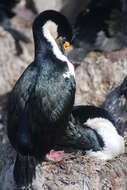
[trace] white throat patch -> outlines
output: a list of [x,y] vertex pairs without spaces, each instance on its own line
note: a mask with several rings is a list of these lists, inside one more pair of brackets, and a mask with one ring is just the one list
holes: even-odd
[[56,57],[60,60],[66,62],[68,66],[68,70],[67,72],[63,74],[64,78],[69,78],[71,75],[75,77],[74,67],[70,61],[68,60],[66,56],[64,56],[58,47],[56,41],[54,40],[58,37],[58,33],[57,30],[58,26],[52,21],[47,21],[42,28],[43,32],[45,38],[49,41],[53,48],[53,52]]
[[52,43],[52,41],[51,37],[54,37],[52,38],[56,39],[58,35],[57,30],[58,26],[52,21],[48,21],[44,24],[43,29],[44,35],[48,41]]

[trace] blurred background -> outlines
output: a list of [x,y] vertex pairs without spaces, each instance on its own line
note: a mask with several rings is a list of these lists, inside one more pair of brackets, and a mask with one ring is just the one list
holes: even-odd
[[0,168],[1,170],[6,163],[11,163],[15,155],[14,151],[9,144],[6,134],[6,117],[7,109],[6,105],[8,94],[26,67],[33,61],[34,51],[32,31],[32,24],[35,17],[38,13],[48,9],[53,9],[61,12],[68,18],[73,27],[74,36],[68,57],[75,67],[77,88],[76,93],[76,98],[75,103],[76,105],[80,104],[99,105],[104,102],[107,94],[113,89],[118,86],[127,74],[127,8],[127,0],[50,0],[1,0],[0,3]]
[[1,0],[0,5],[0,82],[0,93],[1,97],[10,91],[16,81],[27,66],[32,62],[34,54],[34,50],[32,32],[32,24],[35,17],[39,12],[49,9],[54,9],[60,11],[68,18],[72,25],[74,35],[70,52],[68,56],[74,65],[76,69],[77,85],[76,104],[83,104],[87,103],[92,104],[96,104],[96,100],[99,103],[103,101],[108,91],[122,81],[127,72],[126,58],[127,54],[126,48],[127,44],[127,29],[126,24],[127,18],[126,13],[126,0],[68,0],[16,0]]

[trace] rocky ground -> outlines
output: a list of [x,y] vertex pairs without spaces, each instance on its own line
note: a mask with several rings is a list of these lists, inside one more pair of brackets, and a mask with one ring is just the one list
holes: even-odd
[[[45,190],[118,190],[127,190],[127,159],[126,154],[120,156],[109,162],[105,162],[84,156],[79,152],[75,154],[74,159],[66,160],[63,165],[49,164],[46,162],[36,165],[36,179],[33,183],[33,186],[38,190],[44,189]],[[7,109],[6,105],[8,94],[21,74],[31,61],[32,61],[34,52],[33,47],[32,34],[31,27],[32,19],[28,20],[25,20],[16,16],[12,20],[13,25],[18,29],[27,35],[31,39],[31,43],[27,44],[20,42],[22,53],[17,56],[17,46],[12,36],[6,30],[5,32],[1,26],[0,31],[0,76],[0,190],[14,190],[14,185],[12,172],[16,154],[15,152],[9,143],[6,133],[6,115]],[[92,52],[85,58],[78,62],[77,60],[78,65],[76,68],[76,77],[77,85],[75,105],[81,104],[98,105],[104,102],[106,95],[114,88],[119,85],[127,73],[127,50],[123,50],[121,51],[104,55],[103,53]],[[80,50],[78,54],[80,60]],[[126,138],[126,132],[125,134],[125,140]]]

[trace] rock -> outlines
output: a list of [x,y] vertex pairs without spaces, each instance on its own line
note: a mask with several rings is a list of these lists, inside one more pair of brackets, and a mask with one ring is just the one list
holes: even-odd
[[[16,48],[14,40],[9,33],[0,28],[0,67],[1,71],[0,78],[0,116],[2,113],[2,121],[3,125],[0,131],[0,190],[20,190],[24,189],[28,190],[69,190],[99,190],[103,189],[110,190],[127,190],[127,161],[126,154],[120,156],[110,161],[106,162],[84,156],[81,152],[74,152],[74,157],[64,161],[63,163],[55,163],[55,164],[44,161],[45,162],[38,161],[31,157],[23,158],[25,157],[20,156],[20,164],[15,169],[15,176],[20,176],[19,181],[19,185],[17,188],[14,180],[13,175],[16,153],[8,141],[6,130],[6,101],[3,101],[4,97],[6,100],[6,93],[11,90],[15,82],[15,78],[19,77],[26,67],[32,61],[33,55],[33,44],[27,45],[22,43],[23,51],[22,55],[18,56],[16,54]],[[99,53],[90,53],[85,59],[84,58],[76,69],[76,79],[77,83],[76,100],[75,104],[90,104],[99,105],[105,100],[105,96],[114,88],[120,84],[127,72],[126,56],[123,60],[110,59],[109,57]],[[26,34],[30,35],[29,29],[26,30],[26,25],[15,19],[14,23],[16,27],[26,32]],[[126,151],[127,153],[127,133],[125,133]],[[79,58],[80,54],[78,54]]]
[[[73,159],[67,160],[62,163],[58,163],[54,164],[45,162],[39,163],[31,157],[27,158],[20,157],[20,162],[25,164],[20,165],[17,169],[16,173],[20,178],[20,182],[18,186],[15,190],[24,190],[22,189],[31,190],[42,190],[40,189],[49,190],[76,190],[85,190],[89,189],[94,190],[110,189],[117,190],[121,189],[126,190],[127,184],[126,175],[127,171],[127,167],[125,167],[127,164],[127,160],[125,155],[112,160],[112,161],[107,162],[83,156],[78,152]],[[12,189],[6,185],[9,190],[11,190],[16,186],[12,180]],[[13,165],[9,169],[11,172]],[[27,174],[25,170],[27,164]],[[4,179],[7,179],[6,175]],[[20,173],[18,172],[20,168]],[[6,190],[5,188],[1,190]],[[6,182],[8,181],[3,181]],[[5,182],[4,185],[5,187]]]
[[127,73],[127,69],[126,58],[124,60],[122,59],[117,60],[113,62],[109,59],[104,56],[103,54],[91,52],[81,63],[81,64],[76,70],[76,83],[77,85],[75,105],[84,104],[89,104],[98,105],[102,103],[105,99],[105,96],[114,88],[120,84]]
[[[29,57],[26,49],[23,53],[19,58],[16,54],[16,45],[14,40],[12,36],[7,32],[2,29],[4,28],[0,28],[0,50],[1,48],[0,55],[0,66],[1,70],[0,79],[0,95],[2,95],[7,92],[10,91],[13,85],[17,79],[21,74],[28,64],[27,62]],[[24,59],[23,61],[21,60]]]

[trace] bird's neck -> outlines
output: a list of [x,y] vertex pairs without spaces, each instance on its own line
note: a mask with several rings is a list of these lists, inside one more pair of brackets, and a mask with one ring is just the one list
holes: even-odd
[[51,47],[50,44],[44,39],[46,38],[41,38],[41,39],[38,37],[34,38],[35,40],[35,59],[42,58],[44,59],[45,55],[46,57],[47,52],[50,52],[48,51],[53,52],[51,51]]
[[48,56],[53,55],[58,59],[62,61],[67,61],[67,59],[64,55],[60,50],[55,40],[57,37],[58,36],[57,31],[57,25],[53,23],[55,22],[49,21],[47,21],[40,30],[41,31],[39,31],[34,34],[35,48],[35,58],[39,57],[39,58],[43,57],[44,58],[46,54],[46,58],[48,52]]

